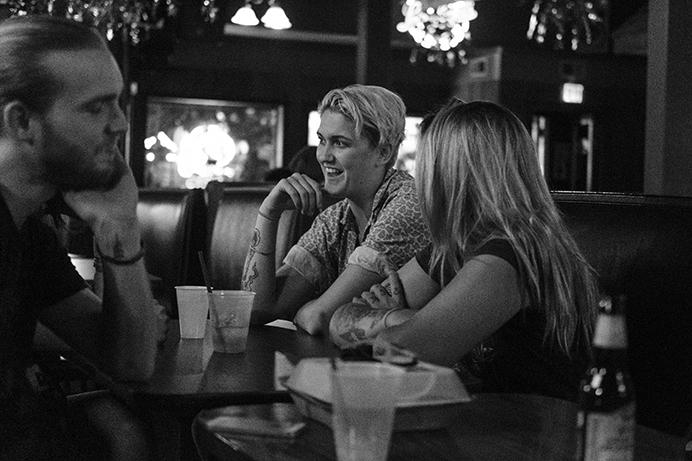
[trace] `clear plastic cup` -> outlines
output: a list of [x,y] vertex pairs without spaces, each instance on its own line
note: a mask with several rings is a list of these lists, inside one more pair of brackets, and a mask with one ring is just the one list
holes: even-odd
[[207,315],[209,308],[209,297],[205,286],[175,286],[176,292],[180,331],[180,337],[184,339],[195,339],[204,338],[205,334],[207,319]]
[[210,313],[212,332],[213,347],[215,351],[225,353],[241,353],[245,351],[251,314],[255,293],[241,290],[213,290],[210,299]]
[[338,367],[332,373],[332,425],[338,461],[386,461],[394,420],[396,402],[405,371],[402,368],[387,364],[374,362],[339,362]]

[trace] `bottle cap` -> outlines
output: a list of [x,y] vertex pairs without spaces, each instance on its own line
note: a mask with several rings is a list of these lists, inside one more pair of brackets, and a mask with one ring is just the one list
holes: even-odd
[[612,315],[625,315],[626,296],[624,294],[620,294],[615,297],[608,296],[604,296],[599,302],[599,311],[602,313]]

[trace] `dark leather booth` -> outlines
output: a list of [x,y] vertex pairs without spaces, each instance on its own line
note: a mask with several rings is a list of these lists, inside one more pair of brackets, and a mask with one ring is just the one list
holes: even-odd
[[685,198],[599,193],[554,192],[553,196],[580,248],[589,262],[598,272],[602,290],[607,293],[624,293],[627,297],[626,311],[629,339],[629,359],[636,394],[638,423],[673,433],[682,434],[686,426],[692,422],[692,198]]
[[[251,240],[259,207],[274,185],[270,183],[264,184],[232,186],[222,183],[211,182],[207,187],[208,215],[207,227],[210,231],[208,235],[208,263],[213,286],[218,289],[240,289],[240,285],[244,263]],[[299,237],[301,221],[297,212],[293,210],[282,213],[277,232],[276,253],[276,262],[278,268],[287,252]]]
[[[627,319],[629,338],[629,358],[637,400],[638,423],[680,435],[692,421],[692,198],[663,197],[607,193],[553,192],[553,196],[581,250],[598,274],[602,292],[611,294],[624,293],[627,297]],[[146,262],[148,271],[162,280],[165,300],[176,315],[174,285],[179,284],[203,284],[196,252],[205,249],[212,285],[218,289],[238,289],[259,206],[274,185],[270,183],[232,185],[213,182],[204,190],[141,190],[138,212],[146,248]],[[313,219],[291,211],[283,213],[278,230],[276,260],[278,267],[286,253]]]
[[203,189],[188,190],[180,189],[142,189],[139,193],[137,212],[146,253],[145,260],[148,273],[158,279],[152,284],[157,298],[166,308],[170,316],[177,317],[177,306],[174,286],[179,285],[204,285],[197,252],[204,249],[206,232],[206,207]]

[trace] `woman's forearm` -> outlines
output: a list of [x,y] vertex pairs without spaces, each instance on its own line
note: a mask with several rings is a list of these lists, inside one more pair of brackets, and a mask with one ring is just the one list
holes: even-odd
[[357,302],[352,302],[338,308],[332,317],[330,323],[330,335],[334,343],[340,347],[347,347],[362,342],[371,340],[386,328],[402,323],[409,319],[416,312],[409,309],[375,309],[366,304]]
[[257,217],[251,241],[245,261],[241,283],[242,289],[255,292],[253,312],[253,322],[265,322],[269,316],[268,312],[272,310],[276,301],[276,275],[275,259],[276,237],[279,220],[260,212]]

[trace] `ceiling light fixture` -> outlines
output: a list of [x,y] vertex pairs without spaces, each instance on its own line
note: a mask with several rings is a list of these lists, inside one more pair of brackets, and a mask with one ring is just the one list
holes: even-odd
[[[22,0],[4,1],[9,7],[10,15],[19,15],[42,14],[65,17],[97,28],[102,31],[108,40],[112,40],[118,32],[122,32],[122,36],[127,38],[132,44],[136,45],[146,38],[150,30],[163,29],[167,19],[177,16],[181,0]],[[216,0],[203,0],[201,7],[201,14],[206,21],[213,22],[217,17]]]
[[252,5],[261,5],[265,0],[245,0],[245,5],[238,9],[231,19],[232,23],[245,26],[257,26],[260,22],[267,28],[278,30],[288,29],[293,26],[283,9],[276,0],[267,0],[268,7],[263,16],[258,20]]
[[[402,6],[403,22],[398,23],[396,27],[399,32],[410,34],[413,39],[424,51],[429,62],[445,63],[451,67],[458,62],[465,62],[465,50],[460,46],[464,40],[470,40],[470,22],[478,16],[473,0],[463,0],[448,2],[437,0],[405,0]],[[419,49],[414,49],[411,56],[411,61],[415,63]]]
[[246,0],[245,5],[238,9],[231,19],[232,23],[245,26],[255,26],[259,24],[259,20],[256,15],[250,4],[252,0]]
[[535,0],[533,5],[527,33],[527,38],[541,44],[551,41],[555,49],[568,49],[575,51],[586,46],[589,46],[603,37],[607,31],[609,7],[609,0]]
[[261,19],[262,23],[267,27],[272,29],[281,30],[292,28],[292,25],[283,8],[274,0],[269,0],[268,3],[269,7]]

